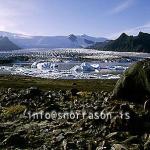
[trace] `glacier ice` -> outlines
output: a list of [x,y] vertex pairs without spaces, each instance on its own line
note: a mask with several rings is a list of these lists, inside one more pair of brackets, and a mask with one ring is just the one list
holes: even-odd
[[76,72],[74,71],[79,72],[92,72],[97,70],[100,69],[100,65],[98,64],[92,64],[85,62],[80,65],[77,65],[72,68],[71,67],[71,71],[73,71]]
[[54,63],[48,62],[34,62],[31,66],[31,68],[36,68],[40,70],[52,70],[50,71],[55,70],[56,70],[56,69],[58,65]]

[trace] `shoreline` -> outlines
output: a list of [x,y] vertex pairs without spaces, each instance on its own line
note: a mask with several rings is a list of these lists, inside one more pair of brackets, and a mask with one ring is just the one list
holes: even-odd
[[77,84],[77,88],[80,90],[89,91],[109,91],[113,90],[114,87],[117,81],[117,79],[47,79],[43,78],[26,76],[12,75],[0,75],[0,88],[14,88],[18,89],[23,88],[27,88],[33,86],[39,87],[39,88],[47,90],[47,89],[52,90],[61,90],[70,89],[72,88],[72,84],[75,83]]

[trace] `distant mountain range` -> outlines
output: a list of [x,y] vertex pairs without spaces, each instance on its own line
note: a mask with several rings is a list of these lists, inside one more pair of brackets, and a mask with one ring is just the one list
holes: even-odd
[[103,42],[108,39],[102,37],[98,37],[100,38],[93,37],[86,35],[75,35],[71,34],[67,36],[29,36],[21,34],[12,33],[8,32],[0,31],[0,36],[7,37],[8,37],[10,41],[11,41],[19,47],[24,48],[82,48],[82,47],[84,48],[94,44],[97,42]]
[[120,37],[115,40],[113,40],[107,41],[109,40],[102,42],[98,42],[94,44],[93,45],[88,47],[89,48],[101,50],[107,51],[111,51],[128,52],[145,52],[150,53],[150,34],[141,32],[139,32],[138,36],[128,36],[127,34],[123,33],[120,35]]
[[8,37],[0,37],[0,51],[5,51],[14,50],[21,49],[19,47],[8,39]]
[[71,34],[68,36],[29,36],[21,34],[17,34],[13,33],[0,31],[0,50],[15,50],[23,48],[89,48],[107,51],[131,52],[146,52],[150,53],[150,34],[141,32],[136,36],[128,36],[127,34],[123,33],[115,40],[109,40],[105,38],[101,37],[97,38],[98,37],[93,37],[86,35],[77,35]]

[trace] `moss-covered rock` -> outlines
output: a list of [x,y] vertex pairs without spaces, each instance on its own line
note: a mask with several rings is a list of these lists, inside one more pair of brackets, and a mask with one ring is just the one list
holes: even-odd
[[127,69],[120,79],[119,78],[118,82],[117,82],[113,92],[113,97],[117,98],[126,99],[131,101],[142,102],[143,104],[143,100],[145,97],[150,95],[150,59],[145,59],[147,60],[140,61],[131,66],[129,69]]

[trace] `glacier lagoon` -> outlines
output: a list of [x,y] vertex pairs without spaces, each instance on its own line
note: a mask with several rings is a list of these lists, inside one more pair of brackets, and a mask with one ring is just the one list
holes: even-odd
[[[21,75],[36,77],[44,78],[57,79],[113,79],[120,78],[120,75],[131,65],[137,61],[150,57],[150,54],[142,53],[122,52],[100,51],[89,49],[40,49],[37,48],[33,49],[25,49],[13,51],[6,51],[0,52],[0,60],[13,60],[8,63],[1,63],[0,68],[0,74],[4,74]],[[29,58],[25,60],[21,60],[22,57],[26,57]]]

